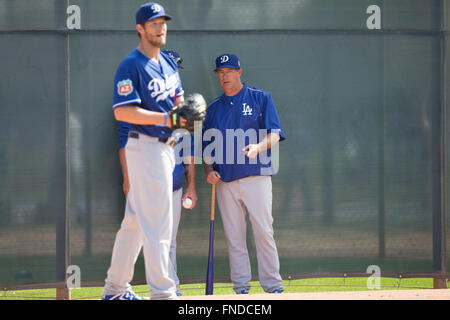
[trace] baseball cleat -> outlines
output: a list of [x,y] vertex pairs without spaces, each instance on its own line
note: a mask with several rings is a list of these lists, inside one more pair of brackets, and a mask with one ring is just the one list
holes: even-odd
[[277,289],[269,293],[273,293],[278,294],[284,292],[284,290],[282,289]]
[[147,297],[138,295],[133,292],[134,291],[129,290],[124,293],[113,295],[106,295],[102,296],[102,300],[151,300]]
[[241,291],[235,292],[238,294],[249,294],[249,290],[244,288],[244,289],[239,290]]

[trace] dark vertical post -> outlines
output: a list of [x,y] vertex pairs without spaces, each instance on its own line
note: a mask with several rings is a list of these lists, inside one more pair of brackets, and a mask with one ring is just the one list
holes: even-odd
[[[85,219],[84,223],[85,229],[84,235],[85,245],[83,255],[89,258],[92,254],[92,195],[93,189],[92,187],[93,183],[92,178],[91,171],[92,162],[90,161],[91,153],[91,142],[86,133],[82,133],[84,150],[78,150],[83,153],[85,172],[84,182],[85,204]],[[91,121],[92,117],[90,113],[87,118],[86,123],[87,128],[92,128]]]
[[[447,288],[446,269],[446,241],[445,218],[445,145],[445,111],[446,95],[445,91],[446,81],[445,68],[446,68],[445,45],[445,33],[441,32],[440,46],[441,48],[441,57],[439,67],[439,72],[441,73],[440,98],[439,108],[433,108],[432,113],[432,208],[433,246],[433,270],[436,275],[434,279],[434,288]],[[445,1],[441,1],[441,30],[445,30]]]
[[66,84],[65,93],[65,107],[64,111],[65,115],[65,157],[66,161],[65,180],[66,195],[65,204],[65,210],[58,213],[56,236],[56,276],[58,282],[63,282],[61,286],[56,289],[56,298],[59,300],[70,300],[70,290],[67,285],[67,269],[70,264],[70,254],[69,250],[70,246],[70,241],[69,237],[70,229],[70,140],[69,142],[70,134],[69,112],[70,108],[70,72],[69,31],[65,35],[65,80]]
[[324,88],[321,101],[321,105],[323,112],[322,117],[323,115],[323,140],[321,141],[322,163],[323,167],[322,178],[323,212],[323,221],[328,224],[333,224],[334,218],[333,169],[333,156],[334,152],[332,139],[333,133],[332,112],[330,94],[330,77],[332,65],[333,53],[334,48],[327,52],[326,62],[324,60],[322,72],[324,76],[322,83]]
[[[384,34],[380,32],[378,41],[379,43],[379,95],[378,104],[379,108],[378,129],[378,182],[377,190],[378,196],[378,252],[379,258],[384,258],[386,253],[385,251],[386,247],[385,242],[385,110],[384,73],[384,68],[385,64],[384,57]],[[383,27],[383,2],[380,3],[381,13],[381,27]]]
[[380,69],[379,82],[379,109],[378,132],[378,184],[377,188],[378,198],[378,242],[379,252],[378,254],[380,258],[385,258],[385,178],[385,121],[384,74],[384,39],[382,33],[379,40],[380,44],[379,51],[379,65]]

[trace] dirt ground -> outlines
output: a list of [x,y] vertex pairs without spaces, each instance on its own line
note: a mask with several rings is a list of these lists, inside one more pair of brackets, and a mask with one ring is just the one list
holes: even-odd
[[182,300],[450,300],[450,289],[425,289],[421,290],[385,290],[363,291],[351,291],[304,293],[261,294],[235,295],[223,295],[201,296],[183,296],[179,298]]

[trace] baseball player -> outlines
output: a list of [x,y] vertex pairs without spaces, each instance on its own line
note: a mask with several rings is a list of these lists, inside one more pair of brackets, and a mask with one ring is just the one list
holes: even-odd
[[[195,180],[195,167],[193,154],[195,154],[191,148],[191,154],[187,156],[191,159],[183,162],[176,161],[174,170],[172,174],[173,180],[173,230],[169,256],[171,264],[170,263],[169,274],[176,284],[177,290],[177,297],[182,295],[179,285],[180,283],[177,273],[176,252],[176,240],[178,228],[181,216],[181,205],[187,198],[191,199],[192,203],[187,209],[191,210],[195,207],[197,199]],[[128,140],[128,136],[130,125],[125,122],[119,122],[119,156],[123,177],[123,191],[127,197],[130,186],[128,176],[128,172],[125,153],[125,146]],[[161,52],[168,54],[177,64],[178,69],[183,69],[182,64],[183,60],[177,52],[168,50],[164,50]],[[186,175],[187,186],[183,197],[183,175]],[[176,148],[179,154],[179,159],[183,159],[183,148]]]
[[[246,215],[248,214],[254,234],[257,254],[259,282],[266,293],[283,293],[282,280],[279,271],[279,258],[273,235],[272,200],[272,189],[270,164],[260,160],[259,154],[266,152],[277,143],[285,138],[273,100],[267,92],[247,85],[241,82],[242,71],[238,57],[232,54],[223,54],[216,59],[216,73],[224,94],[213,101],[207,110],[204,125],[204,137],[209,129],[220,130],[223,141],[223,153],[221,159],[217,159],[217,151],[211,155],[213,163],[207,160],[206,153],[209,142],[204,138],[205,171],[207,183],[216,184],[217,200],[222,219],[227,242],[232,280],[235,292],[239,294],[248,294],[250,289],[251,270],[246,241]],[[241,132],[254,132],[258,141],[251,142],[249,137],[239,137],[239,128]],[[245,147],[237,148],[239,138],[245,139]],[[259,135],[260,129],[268,131],[266,136]],[[235,135],[229,135],[229,129],[234,129]],[[242,158],[246,161],[241,163],[237,160]]]
[[125,147],[125,153],[130,187],[128,191],[124,218],[115,239],[110,266],[108,270],[102,298],[106,300],[138,300],[143,298],[133,293],[129,283],[133,276],[134,265],[142,245],[144,254],[146,277],[150,290],[151,299],[177,299],[175,282],[169,275],[169,256],[173,225],[173,182],[172,173],[175,167],[174,142],[171,128],[182,126],[187,122],[177,114],[172,112],[173,107],[183,101],[183,91],[176,64],[170,56],[159,51],[166,44],[167,21],[171,19],[162,6],[156,3],[148,3],[141,6],[136,13],[136,28],[140,38],[139,45],[119,64],[114,81],[114,100],[113,109],[116,120],[129,123],[128,140]]

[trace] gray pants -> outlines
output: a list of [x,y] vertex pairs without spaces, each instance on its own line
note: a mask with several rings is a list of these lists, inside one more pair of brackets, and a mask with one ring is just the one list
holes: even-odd
[[272,201],[272,184],[270,176],[251,176],[227,183],[221,181],[216,185],[218,206],[221,214],[228,248],[231,273],[230,276],[234,286],[234,290],[238,292],[243,289],[250,289],[251,269],[246,240],[246,214],[248,214],[252,227],[256,246],[259,280],[264,291],[269,292],[283,288],[282,279],[279,273],[279,258],[273,234]]
[[150,289],[151,299],[177,299],[175,284],[169,275],[170,266],[169,255],[173,229],[172,174],[175,164],[173,148],[150,137],[140,134],[139,139],[129,138],[125,150],[130,181],[130,190],[128,194],[124,218],[115,240],[110,267],[107,273],[103,295],[119,294],[130,288],[129,281],[133,278],[134,266],[142,245],[144,254],[146,279]]
[[174,281],[178,292],[180,282],[177,273],[176,251],[177,245],[177,233],[180,220],[181,216],[182,194],[183,193],[182,188],[173,192],[173,227],[172,238],[170,248],[170,252],[169,256],[170,258],[169,275]]

